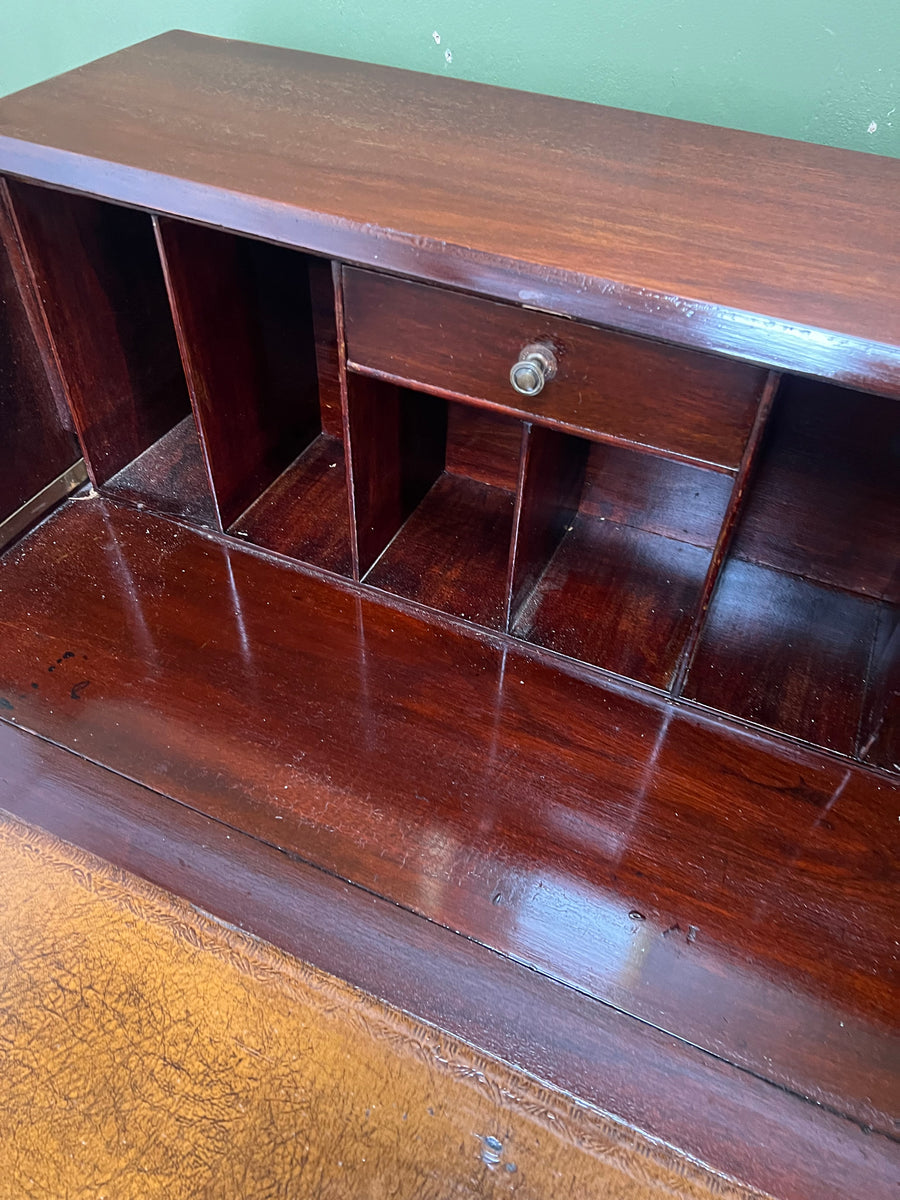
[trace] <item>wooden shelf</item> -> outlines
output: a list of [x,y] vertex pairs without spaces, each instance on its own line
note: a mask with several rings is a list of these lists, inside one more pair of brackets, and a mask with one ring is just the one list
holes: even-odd
[[735,559],[725,565],[707,617],[685,694],[717,709],[849,755],[855,753],[869,666],[879,613],[878,602],[780,571]]
[[254,544],[341,574],[351,574],[349,517],[343,445],[339,439],[322,432],[230,528],[229,532],[244,537]]
[[194,419],[190,414],[103,485],[104,492],[118,499],[124,499],[159,512],[181,516],[205,525],[216,525],[216,514]]
[[708,550],[642,530],[603,521],[579,512],[515,623],[513,633],[527,640],[637,680],[665,688],[669,684],[690,627],[711,557]]
[[501,628],[505,626],[507,570],[515,502],[513,492],[463,476],[445,473],[441,475],[367,575],[365,582],[491,628]]

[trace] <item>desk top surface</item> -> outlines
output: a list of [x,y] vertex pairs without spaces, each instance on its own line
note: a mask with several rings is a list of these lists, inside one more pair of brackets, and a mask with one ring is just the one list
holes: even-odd
[[319,252],[644,333],[900,396],[900,222],[900,161],[312,54],[172,31],[0,101],[0,170],[301,246]]

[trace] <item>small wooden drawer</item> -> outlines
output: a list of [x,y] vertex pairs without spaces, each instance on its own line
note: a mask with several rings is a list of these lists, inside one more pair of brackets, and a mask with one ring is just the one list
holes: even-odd
[[[765,369],[601,329],[534,311],[348,266],[343,273],[348,366],[353,370],[388,378],[444,396],[477,402],[580,432],[730,469],[738,466],[766,376]],[[530,343],[550,344],[557,358],[557,373],[536,396],[522,396],[511,387],[510,369]]]

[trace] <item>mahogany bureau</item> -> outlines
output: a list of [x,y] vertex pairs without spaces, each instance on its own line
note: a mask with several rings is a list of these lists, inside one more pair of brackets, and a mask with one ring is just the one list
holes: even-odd
[[302,53],[171,32],[0,101],[0,631],[0,804],[468,1039],[750,1185],[787,1197],[890,1195],[897,1175],[897,806],[900,763],[900,221],[900,162]]

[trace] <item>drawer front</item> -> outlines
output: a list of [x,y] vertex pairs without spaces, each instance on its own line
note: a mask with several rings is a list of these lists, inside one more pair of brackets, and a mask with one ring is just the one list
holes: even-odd
[[[599,329],[538,312],[354,268],[343,269],[346,340],[350,369],[381,374],[440,394],[483,402],[519,415],[561,423],[573,429],[728,468],[738,466],[767,373],[765,369]],[[509,373],[525,346],[534,343],[551,344],[557,359],[557,372],[537,396],[522,396],[513,389]]]

